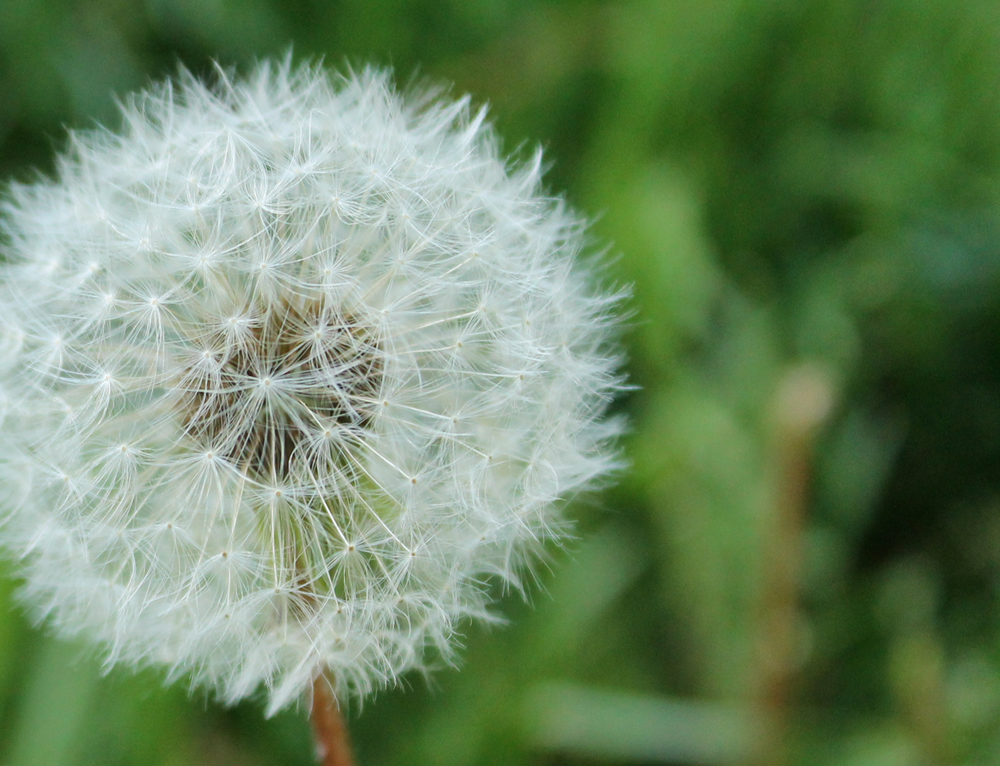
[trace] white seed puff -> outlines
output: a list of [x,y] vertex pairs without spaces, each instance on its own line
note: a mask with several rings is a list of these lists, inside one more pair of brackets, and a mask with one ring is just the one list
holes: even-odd
[[581,218],[541,192],[539,162],[506,165],[483,114],[458,101],[395,93],[385,73],[370,71],[331,79],[319,67],[263,62],[244,80],[225,75],[210,89],[186,74],[129,100],[120,134],[100,130],[74,136],[53,180],[13,186],[6,196],[0,233],[0,535],[3,547],[20,562],[24,604],[64,635],[84,634],[105,646],[108,663],[156,664],[233,702],[265,687],[270,713],[295,700],[325,668],[343,693],[363,694],[449,651],[459,620],[485,614],[484,584],[491,575],[511,582],[542,540],[561,536],[558,503],[613,469],[615,424],[602,416],[619,381],[612,337],[617,296],[600,290],[579,260],[583,239]]

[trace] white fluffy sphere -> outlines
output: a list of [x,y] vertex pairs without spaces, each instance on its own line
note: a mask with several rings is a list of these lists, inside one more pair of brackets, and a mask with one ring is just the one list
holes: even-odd
[[187,75],[135,97],[124,110],[123,130],[75,135],[55,179],[11,188],[0,227],[5,264],[0,269],[0,538],[21,564],[25,604],[65,634],[84,634],[104,644],[109,663],[158,664],[235,702],[265,685],[271,712],[296,699],[319,673],[328,671],[342,692],[362,694],[423,663],[429,649],[448,655],[458,620],[484,614],[486,577],[511,579],[540,540],[560,535],[558,502],[612,469],[615,425],[601,418],[618,381],[610,334],[617,297],[598,290],[581,264],[582,221],[539,188],[539,163],[507,167],[482,113],[470,115],[468,102],[396,94],[384,73],[369,71],[331,81],[320,69],[264,62],[247,78],[207,88]]

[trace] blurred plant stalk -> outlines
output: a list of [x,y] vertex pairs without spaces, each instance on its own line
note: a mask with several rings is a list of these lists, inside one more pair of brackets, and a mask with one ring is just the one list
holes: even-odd
[[756,649],[756,675],[752,692],[752,706],[759,725],[759,738],[753,762],[762,766],[780,766],[788,761],[787,749],[789,704],[794,689],[795,677],[805,658],[805,645],[799,604],[806,518],[813,473],[814,444],[821,427],[831,413],[834,403],[833,385],[825,371],[809,362],[790,368],[779,381],[773,405],[774,449],[774,512],[771,531],[764,544],[762,589]]

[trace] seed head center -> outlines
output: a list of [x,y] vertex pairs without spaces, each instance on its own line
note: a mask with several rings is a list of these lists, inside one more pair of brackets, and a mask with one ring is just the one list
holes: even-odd
[[350,316],[313,301],[299,305],[284,303],[258,310],[247,334],[236,342],[224,332],[211,333],[211,348],[202,354],[220,360],[211,375],[195,364],[186,370],[180,389],[180,411],[185,432],[203,451],[208,449],[231,460],[250,477],[263,482],[314,477],[336,469],[339,457],[329,439],[330,432],[343,432],[359,440],[370,425],[375,404],[379,399],[384,367],[382,353],[371,332]]

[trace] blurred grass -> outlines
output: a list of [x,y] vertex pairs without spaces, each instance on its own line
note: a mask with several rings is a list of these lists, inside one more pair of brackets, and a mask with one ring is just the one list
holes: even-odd
[[[1000,170],[1000,7],[988,0],[702,0],[145,0],[5,0],[0,5],[0,174],[21,178],[50,167],[66,128],[115,121],[115,99],[183,64],[202,72],[213,58],[238,65],[294,46],[295,56],[394,65],[399,80],[444,80],[488,103],[509,151],[542,142],[552,165],[548,183],[595,217],[594,241],[614,244],[613,277],[634,285],[636,315],[627,332],[631,379],[642,387],[616,404],[633,423],[624,445],[634,466],[615,489],[573,505],[581,540],[556,555],[529,607],[505,599],[509,627],[469,627],[462,669],[413,679],[351,712],[361,764],[624,763],[991,764],[1000,762]],[[308,727],[295,710],[265,722],[254,702],[225,711],[199,693],[163,688],[156,673],[102,672],[89,655],[24,624],[10,596],[15,584],[0,578],[0,764],[308,764]],[[778,389],[802,366],[819,372],[833,402],[828,418],[793,440],[783,428]],[[723,730],[717,737],[698,723],[704,713]]]

